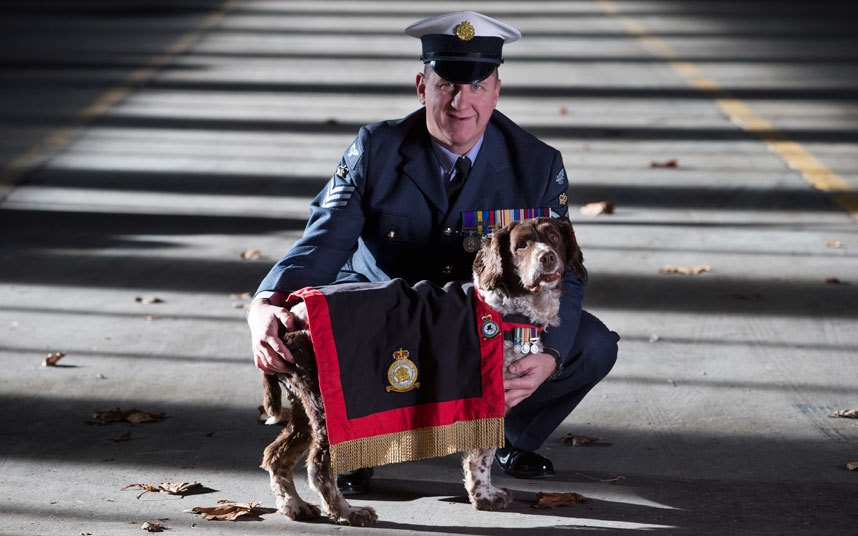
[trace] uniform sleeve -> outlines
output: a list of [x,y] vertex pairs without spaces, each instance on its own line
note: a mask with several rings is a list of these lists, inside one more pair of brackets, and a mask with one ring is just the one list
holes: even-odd
[[[587,282],[579,279],[571,269],[567,269],[564,277],[559,316],[561,321],[560,325],[547,328],[544,335],[544,344],[555,349],[559,352],[564,363],[568,363],[571,358],[570,354],[580,324],[584,292]],[[550,178],[544,201],[546,207],[550,207],[553,218],[568,218],[567,193],[569,185],[566,173],[560,153],[556,152],[552,166]]]
[[304,287],[329,284],[335,280],[339,271],[355,250],[365,222],[365,215],[362,209],[362,197],[365,191],[365,172],[367,165],[364,150],[369,136],[363,128],[358,136],[344,153],[336,170],[324,188],[310,203],[310,216],[303,235],[292,247],[272,268],[257,289],[257,293],[270,291],[291,292]]

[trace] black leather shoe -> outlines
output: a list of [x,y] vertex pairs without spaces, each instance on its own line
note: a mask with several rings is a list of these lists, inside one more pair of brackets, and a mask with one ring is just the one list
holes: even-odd
[[374,473],[373,468],[363,468],[337,475],[337,487],[343,495],[365,493],[369,491],[371,487],[371,479]]
[[548,459],[540,455],[533,452],[518,449],[514,447],[510,446],[496,449],[495,458],[496,462],[504,473],[517,478],[543,478],[555,476],[555,474],[552,462]]

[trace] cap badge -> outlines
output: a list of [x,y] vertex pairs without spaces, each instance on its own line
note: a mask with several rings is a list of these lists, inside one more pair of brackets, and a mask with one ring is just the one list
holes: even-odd
[[463,41],[468,41],[472,39],[475,35],[475,30],[473,26],[468,20],[462,22],[455,27],[455,33],[458,38]]

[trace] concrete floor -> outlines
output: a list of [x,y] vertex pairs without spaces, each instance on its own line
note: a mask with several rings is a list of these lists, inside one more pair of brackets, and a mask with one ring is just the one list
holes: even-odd
[[[140,535],[140,523],[160,520],[172,534],[393,534],[535,535],[586,532],[605,534],[858,534],[858,471],[847,471],[846,462],[858,460],[858,420],[829,417],[836,410],[858,409],[858,18],[850,2],[580,1],[438,3],[161,0],[20,1],[0,5],[0,363],[0,535]],[[377,468],[374,491],[353,501],[377,508],[381,522],[369,529],[295,523],[271,511],[252,521],[208,521],[184,510],[225,500],[275,505],[258,462],[276,430],[255,423],[262,390],[251,360],[242,304],[272,263],[301,235],[309,200],[321,188],[362,123],[404,115],[419,106],[412,87],[420,45],[401,31],[418,18],[460,9],[479,10],[520,28],[525,39],[506,47],[500,110],[562,151],[571,180],[570,210],[591,276],[585,306],[622,335],[618,365],[542,447],[559,473],[553,480],[528,481],[496,476],[517,498],[504,513],[475,512],[466,502],[456,456]],[[167,413],[159,423],[88,425],[93,412],[117,407]],[[210,491],[184,498],[123,487],[164,482],[201,482]],[[579,492],[590,502],[544,510],[533,509],[537,491]],[[584,216],[577,209],[599,200],[615,203],[614,215]],[[570,447],[561,439],[572,432],[602,438],[590,447]],[[710,268],[698,275],[661,274],[664,266]],[[45,355],[66,352],[58,367],[41,367]],[[260,252],[258,260],[241,259],[247,249]]]

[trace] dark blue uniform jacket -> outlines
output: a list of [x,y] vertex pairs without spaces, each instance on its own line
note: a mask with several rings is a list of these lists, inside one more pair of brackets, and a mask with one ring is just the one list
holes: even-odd
[[[426,126],[426,111],[422,108],[404,118],[370,124],[361,128],[357,138],[344,154],[337,170],[326,186],[311,203],[309,220],[304,234],[266,276],[257,291],[291,292],[304,287],[343,282],[378,281],[401,278],[412,284],[424,279],[438,283],[454,280],[471,281],[474,254],[466,252],[462,245],[461,212],[466,211],[548,207],[556,217],[568,217],[565,203],[568,181],[560,153],[521,128],[498,111],[494,111],[486,131],[482,147],[455,204],[450,207]],[[567,356],[578,328],[585,283],[570,272],[566,274],[561,313],[562,326],[545,331],[544,342]]]

